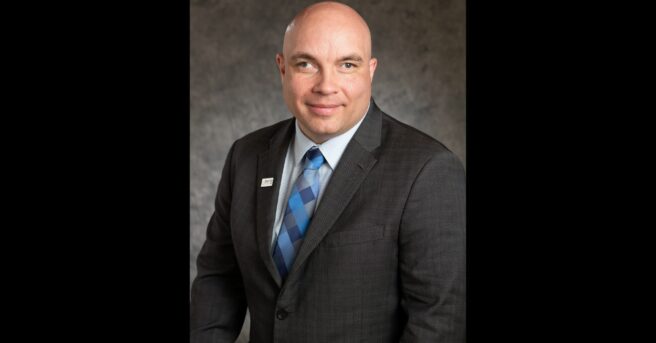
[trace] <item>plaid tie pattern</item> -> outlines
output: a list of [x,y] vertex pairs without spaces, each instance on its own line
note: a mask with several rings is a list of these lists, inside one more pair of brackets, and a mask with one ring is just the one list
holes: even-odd
[[307,228],[316,205],[316,200],[320,190],[320,183],[318,171],[325,160],[318,147],[312,147],[306,153],[304,157],[304,168],[302,173],[293,185],[292,191],[287,202],[287,205],[275,248],[273,254],[273,258],[277,268],[284,281],[290,270],[295,257],[302,243]]

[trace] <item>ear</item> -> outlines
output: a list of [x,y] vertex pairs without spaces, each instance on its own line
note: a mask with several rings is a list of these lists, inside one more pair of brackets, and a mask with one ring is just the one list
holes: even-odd
[[283,78],[285,74],[285,65],[284,56],[281,54],[283,53],[277,53],[276,56],[276,61],[280,74],[281,78]]
[[370,80],[373,81],[374,74],[377,66],[377,59],[372,57],[369,62],[369,68],[370,76]]

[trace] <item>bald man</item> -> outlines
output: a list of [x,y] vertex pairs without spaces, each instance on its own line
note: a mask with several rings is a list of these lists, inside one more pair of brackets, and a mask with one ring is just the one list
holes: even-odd
[[465,181],[463,167],[454,155],[438,141],[384,114],[371,98],[371,86],[378,61],[371,56],[371,36],[367,24],[355,10],[343,4],[322,1],[303,10],[292,21],[285,32],[282,52],[276,55],[284,100],[293,117],[247,135],[233,143],[226,159],[204,245],[197,259],[198,273],[191,290],[191,342],[198,343],[234,342],[241,330],[247,308],[251,317],[250,342],[464,342]]

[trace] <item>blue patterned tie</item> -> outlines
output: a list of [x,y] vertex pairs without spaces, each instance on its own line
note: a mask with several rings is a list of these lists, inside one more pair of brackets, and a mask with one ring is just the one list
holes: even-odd
[[273,259],[282,278],[284,281],[291,268],[295,257],[301,245],[311,218],[313,214],[320,189],[320,183],[318,170],[324,162],[324,158],[320,151],[317,147],[312,147],[306,153],[304,157],[305,161],[303,171],[293,186],[292,191],[287,202],[287,206],[273,255]]

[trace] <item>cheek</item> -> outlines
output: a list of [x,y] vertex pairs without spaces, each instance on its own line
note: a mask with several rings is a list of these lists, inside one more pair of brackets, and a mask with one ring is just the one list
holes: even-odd
[[288,91],[293,96],[298,99],[307,93],[311,90],[311,84],[307,78],[297,77],[291,77],[288,81],[287,85]]
[[353,77],[345,80],[343,88],[345,94],[350,98],[356,98],[362,94],[366,89],[366,81],[361,77]]

